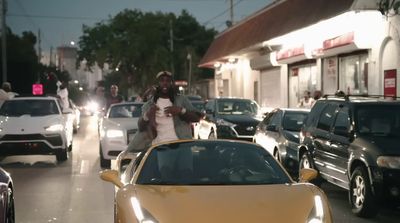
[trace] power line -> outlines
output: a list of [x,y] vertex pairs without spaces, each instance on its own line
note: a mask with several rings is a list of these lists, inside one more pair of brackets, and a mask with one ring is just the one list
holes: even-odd
[[[203,23],[204,27],[205,26],[209,23],[217,18],[221,17],[222,16],[231,10],[230,9],[229,7],[228,9],[227,9],[215,16]],[[238,0],[237,2],[233,4],[233,7],[237,5],[243,1],[245,0]]]

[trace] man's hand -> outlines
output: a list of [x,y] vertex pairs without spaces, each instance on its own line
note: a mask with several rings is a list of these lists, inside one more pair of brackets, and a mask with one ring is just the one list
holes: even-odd
[[182,108],[183,107],[173,106],[175,105],[167,107],[164,110],[165,115],[169,116],[173,115],[171,116],[175,116],[181,114]]
[[155,115],[157,111],[158,110],[160,109],[155,105],[152,105],[146,113],[147,118],[150,119],[154,119],[155,117]]

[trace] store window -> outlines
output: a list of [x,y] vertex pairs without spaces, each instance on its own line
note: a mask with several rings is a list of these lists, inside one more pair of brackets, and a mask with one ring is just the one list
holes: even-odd
[[368,94],[368,57],[367,53],[364,54],[352,55],[339,58],[339,67],[340,71],[339,78],[339,89],[349,94],[357,95],[358,94]]
[[317,88],[317,70],[315,64],[309,64],[305,65],[299,66],[294,66],[290,68],[289,73],[289,107],[295,107],[299,104],[300,100],[303,96],[305,91],[310,91],[312,96],[314,92]]
[[337,57],[331,57],[327,58],[323,58],[323,90],[324,94],[333,94],[336,92],[337,88],[338,59]]

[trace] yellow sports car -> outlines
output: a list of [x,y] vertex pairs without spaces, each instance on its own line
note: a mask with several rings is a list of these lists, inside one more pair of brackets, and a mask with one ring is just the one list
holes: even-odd
[[[309,183],[303,183],[314,178],[317,174],[314,170],[304,169],[300,171],[300,183],[294,182],[280,164],[264,149],[260,146],[249,142],[221,140],[181,140],[153,146],[147,151],[134,158],[126,168],[122,168],[119,172],[115,170],[105,170],[100,173],[102,179],[111,182],[118,188],[115,197],[115,222],[122,223],[240,223],[246,222],[251,223],[269,222],[278,223],[313,223],[332,222],[331,211],[324,192],[317,187]],[[124,163],[119,160],[119,164]]]

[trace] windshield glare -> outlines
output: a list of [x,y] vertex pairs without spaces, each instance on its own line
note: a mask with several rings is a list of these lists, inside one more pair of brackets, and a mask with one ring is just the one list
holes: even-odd
[[364,106],[357,109],[356,114],[356,124],[358,133],[365,135],[386,136],[400,136],[400,105],[394,106],[390,106],[379,105],[375,106]]
[[231,114],[236,115],[253,115],[253,116],[257,115],[258,110],[258,106],[255,102],[248,100],[221,100],[217,102],[217,112],[218,114],[227,115]]
[[245,143],[229,142],[222,142],[192,142],[166,145],[162,145],[152,150],[145,162],[138,177],[137,184],[163,185],[249,185],[272,184],[282,184],[292,182],[286,174],[271,155],[259,146]]
[[45,116],[49,115],[60,114],[60,112],[55,101],[53,100],[11,100],[9,101],[5,101],[2,106],[0,110],[0,115],[4,116],[17,117],[24,115],[37,116]]

